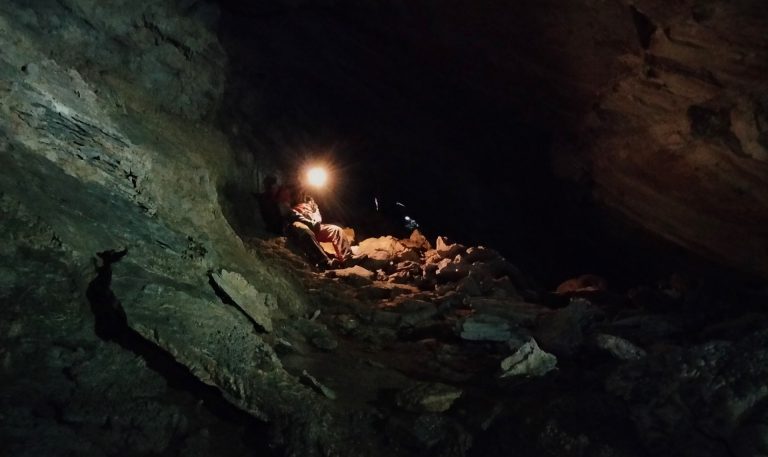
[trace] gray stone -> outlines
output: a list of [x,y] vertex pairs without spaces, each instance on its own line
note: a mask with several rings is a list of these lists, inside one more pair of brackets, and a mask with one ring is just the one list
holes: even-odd
[[501,365],[502,374],[499,376],[502,378],[518,376],[537,377],[542,376],[556,368],[557,360],[555,356],[544,351],[539,348],[535,340],[531,338],[530,340],[522,345],[510,356],[502,360]]
[[276,306],[275,299],[271,294],[258,292],[242,275],[222,269],[220,273],[212,273],[211,277],[220,289],[250,318],[265,331],[271,332],[273,327],[272,324],[271,315]]

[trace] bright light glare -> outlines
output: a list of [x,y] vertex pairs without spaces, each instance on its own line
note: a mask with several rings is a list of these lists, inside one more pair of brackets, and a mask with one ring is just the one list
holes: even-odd
[[321,187],[325,185],[327,181],[328,177],[326,170],[321,167],[314,167],[309,169],[307,173],[307,177],[308,183],[312,186],[317,187]]

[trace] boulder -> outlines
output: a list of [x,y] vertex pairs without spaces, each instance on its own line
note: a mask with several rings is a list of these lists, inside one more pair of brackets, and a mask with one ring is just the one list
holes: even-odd
[[556,368],[557,360],[555,356],[540,349],[535,340],[532,338],[523,344],[510,356],[501,361],[502,378],[517,376],[537,377],[542,376]]
[[463,245],[456,243],[448,244],[446,238],[439,236],[436,241],[436,251],[442,258],[446,259],[453,259],[458,255],[464,253],[466,249]]

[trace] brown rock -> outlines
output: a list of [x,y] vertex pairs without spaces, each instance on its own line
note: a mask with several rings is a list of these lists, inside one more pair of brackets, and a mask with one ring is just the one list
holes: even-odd
[[436,250],[441,257],[444,258],[452,259],[458,255],[465,252],[465,247],[462,245],[456,243],[448,244],[445,238],[440,236],[441,237],[437,237],[436,244]]

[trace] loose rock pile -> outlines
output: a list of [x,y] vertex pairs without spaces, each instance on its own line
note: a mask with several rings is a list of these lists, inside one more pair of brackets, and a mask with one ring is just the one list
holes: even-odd
[[[407,454],[411,452],[460,457],[471,451],[491,455],[577,455],[640,456],[656,453],[660,445],[684,455],[685,442],[676,442],[673,433],[659,437],[649,432],[673,420],[677,425],[691,420],[685,408],[664,408],[660,392],[650,404],[641,379],[647,373],[656,373],[655,386],[681,385],[679,371],[692,361],[679,358],[681,337],[691,330],[674,312],[654,313],[657,307],[638,307],[633,296],[611,292],[602,278],[584,274],[551,293],[540,289],[494,249],[469,247],[438,237],[434,245],[416,230],[407,240],[388,236],[363,240],[354,248],[358,264],[339,270],[307,273],[304,279],[318,311],[302,322],[276,323],[276,333],[290,340],[297,332],[285,332],[285,328],[302,329],[303,355],[283,359],[284,365],[310,380],[317,393],[332,400],[347,414],[359,406],[384,424],[386,436]],[[686,428],[685,433],[700,453],[711,444],[707,455],[729,455],[721,441],[754,436],[755,425],[750,427],[713,433]],[[761,389],[750,389],[748,411],[737,411],[740,418],[760,410]],[[762,441],[751,440],[731,446],[740,457],[761,448]],[[318,333],[335,334],[338,346],[316,345]],[[716,398],[714,390],[702,385],[698,399],[705,403]],[[737,364],[735,378],[754,377],[752,364],[746,372]],[[313,357],[324,352],[321,368]],[[722,410],[712,403],[698,409]],[[708,350],[692,348],[687,355]]]

